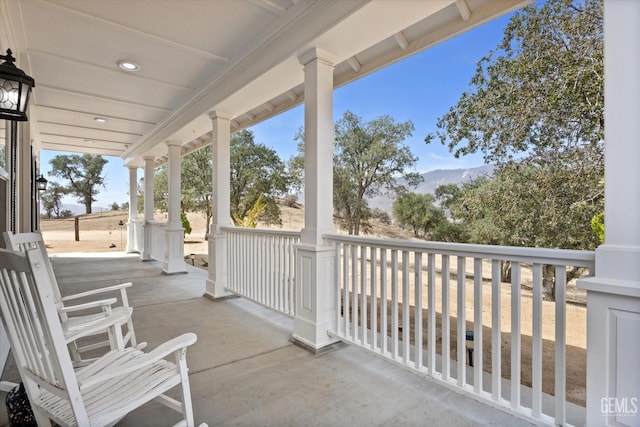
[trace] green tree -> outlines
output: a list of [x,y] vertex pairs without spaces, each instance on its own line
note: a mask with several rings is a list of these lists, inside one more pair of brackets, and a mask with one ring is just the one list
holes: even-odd
[[265,205],[259,219],[268,223],[281,224],[280,211],[276,201],[286,195],[289,183],[289,177],[284,163],[274,150],[254,141],[254,133],[248,130],[243,130],[234,134],[231,139],[230,156],[231,178],[230,200],[231,204],[231,216],[235,224],[247,217],[259,200]]
[[417,159],[404,141],[412,135],[414,128],[412,121],[397,123],[389,116],[384,115],[367,122],[348,110],[335,125],[335,143],[333,173],[333,189],[334,209],[342,226],[351,234],[358,235],[364,229],[368,228],[371,214],[367,199],[376,195],[400,192],[406,189],[399,182],[399,178],[403,178],[409,186],[416,186],[423,178],[416,172],[409,171],[415,166]]
[[212,199],[212,148],[210,144],[183,157],[181,165],[182,181],[182,207],[185,212],[201,212],[206,221],[206,233],[210,228],[210,224],[213,212]]
[[591,227],[593,231],[597,236],[600,243],[604,243],[605,239],[604,216],[604,212],[600,212],[594,216],[591,220]]
[[444,216],[441,210],[434,205],[435,197],[431,194],[420,194],[407,192],[399,196],[393,204],[393,215],[401,227],[406,228],[410,228],[413,232],[415,237],[423,237],[428,238],[433,231],[445,220]]
[[58,219],[60,216],[62,205],[61,199],[65,194],[65,189],[61,185],[56,182],[51,181],[48,184],[47,188],[44,193],[42,193],[41,199],[47,218],[51,218],[53,213]]
[[[472,188],[459,201],[455,214],[464,216],[470,228],[470,240],[485,243],[584,249],[593,249],[598,242],[590,227],[590,220],[603,206],[602,180],[604,171],[603,156],[604,121],[603,52],[603,5],[601,0],[549,0],[525,7],[514,15],[506,27],[502,42],[478,63],[470,88],[438,122],[438,131],[426,137],[427,143],[437,138],[457,156],[479,152],[483,153],[486,162],[497,164],[495,179]],[[545,291],[552,296],[553,280],[545,271]]]
[[191,234],[192,230],[190,223],[186,214],[184,211],[180,212],[181,223],[185,234]]
[[544,162],[572,164],[589,159],[585,166],[601,168],[604,131],[603,44],[603,6],[601,0],[550,0],[544,3],[527,6],[515,14],[507,25],[503,39],[499,46],[479,61],[475,74],[471,81],[472,90],[464,93],[456,105],[438,121],[439,131],[427,137],[427,142],[436,136],[458,156],[482,151],[487,162],[501,164],[513,159],[524,159],[539,164]]
[[92,204],[95,200],[94,196],[98,194],[98,189],[105,186],[106,180],[102,173],[104,166],[108,161],[101,156],[85,154],[83,155],[58,155],[49,161],[52,167],[49,175],[57,176],[68,181],[68,185],[65,187],[67,193],[75,196],[79,202],[85,205],[85,210],[88,215],[92,212]]

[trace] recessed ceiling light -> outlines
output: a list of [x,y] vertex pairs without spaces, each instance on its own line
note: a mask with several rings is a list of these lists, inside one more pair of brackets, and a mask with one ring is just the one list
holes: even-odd
[[94,117],[94,119],[93,120],[98,123],[106,123],[107,121],[107,119],[102,117]]
[[137,71],[140,69],[139,65],[134,62],[127,60],[123,60],[118,62],[118,66],[122,69],[126,71]]
[[83,141],[87,144],[92,144],[95,142],[92,140],[85,140]]

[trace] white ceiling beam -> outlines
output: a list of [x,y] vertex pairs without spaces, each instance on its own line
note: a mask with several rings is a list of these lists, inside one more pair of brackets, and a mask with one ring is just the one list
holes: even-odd
[[[109,121],[113,121],[144,125],[151,126],[155,124],[154,122],[151,122],[122,117],[109,115],[106,115],[102,113],[92,113],[88,111],[82,110],[78,110],[63,108],[56,106],[52,106],[44,104],[38,104],[37,108],[41,110],[49,110],[57,112],[63,112],[85,116],[91,119],[97,116],[105,118]],[[0,128],[2,128],[1,124]]]
[[406,50],[409,44],[409,43],[407,39],[403,33],[399,32],[394,35],[394,37],[397,43],[402,50]]
[[[43,84],[38,84],[38,90],[49,90],[61,92],[73,95],[96,100],[107,101],[123,105],[131,105],[143,108],[156,110],[159,111],[169,112],[173,111],[172,109],[134,102],[126,101],[118,98],[114,98],[83,92],[75,91],[65,88],[61,88],[47,85]],[[35,105],[39,107],[41,105],[36,102]]]
[[249,119],[249,121],[253,122],[255,120],[256,116],[250,112],[246,112],[244,115]]
[[270,112],[273,112],[274,109],[274,105],[270,102],[265,102],[264,105],[266,109]]
[[292,101],[296,101],[298,97],[292,90],[290,90],[286,92],[286,96]]
[[279,6],[273,2],[269,0],[250,0],[251,3],[271,13],[281,16],[286,13],[286,9]]
[[119,30],[128,33],[171,46],[212,60],[223,62],[228,62],[228,58],[187,45],[143,31],[109,20],[92,15],[54,3],[48,0],[40,0],[52,7],[57,8],[69,14],[74,14],[82,17],[89,21],[99,22],[100,23]]
[[463,20],[463,21],[467,22],[471,17],[471,13],[470,9],[466,0],[457,0],[456,3],[457,8]]
[[353,56],[347,59],[347,61],[348,63],[354,71],[355,73],[359,72],[362,67],[362,65],[357,59],[355,56]]

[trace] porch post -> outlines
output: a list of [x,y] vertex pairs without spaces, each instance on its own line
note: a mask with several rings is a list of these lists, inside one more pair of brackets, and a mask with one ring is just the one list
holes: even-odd
[[180,217],[181,207],[181,144],[177,141],[167,141],[168,151],[168,219],[166,227],[164,266],[162,271],[166,274],[186,273],[186,269],[184,259],[184,231]]
[[127,228],[127,241],[126,252],[128,253],[135,252],[139,250],[138,246],[136,242],[137,237],[136,232],[136,225],[134,220],[138,219],[137,205],[138,201],[137,178],[137,172],[138,168],[135,166],[129,166],[129,206]]
[[228,283],[227,258],[227,235],[220,228],[226,226],[231,226],[230,215],[230,124],[231,116],[225,113],[215,111],[208,114],[212,121],[212,218],[211,228],[207,236],[208,244],[208,259],[209,269],[205,296],[213,299],[231,295],[225,289]]
[[301,235],[301,242],[296,248],[296,310],[293,335],[294,339],[315,350],[322,348],[336,341],[328,335],[327,331],[335,328],[335,310],[333,281],[334,247],[325,245],[322,237],[323,233],[333,232],[333,195],[332,190],[333,176],[332,172],[333,164],[334,131],[333,120],[333,72],[335,60],[332,56],[315,48],[298,57],[300,62],[304,67],[305,125],[305,223]]
[[148,156],[144,158],[144,206],[143,245],[141,253],[141,260],[146,261],[151,260],[152,230],[151,223],[154,219],[154,176],[155,158]]
[[[32,232],[32,206],[35,195],[35,191],[32,181],[32,170],[33,160],[31,152],[30,129],[28,122],[18,122],[16,127],[17,129],[17,143],[18,147],[17,158],[17,174],[16,203],[17,212],[16,215],[16,233]],[[7,120],[7,126],[10,127],[11,123]]]
[[637,365],[640,352],[640,191],[640,169],[637,164],[640,157],[640,27],[640,1],[608,0],[604,2],[605,118],[605,243],[596,250],[596,276],[578,281],[579,287],[587,290],[587,426],[615,425],[620,426],[640,426],[640,370]]

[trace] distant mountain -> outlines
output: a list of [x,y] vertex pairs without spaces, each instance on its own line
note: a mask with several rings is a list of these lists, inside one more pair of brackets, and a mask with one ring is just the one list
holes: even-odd
[[[86,207],[84,205],[67,203],[63,203],[60,211],[66,210],[70,210],[73,216],[84,215],[86,211]],[[92,206],[93,213],[105,212],[111,210],[111,208],[100,207],[96,206]]]
[[[437,187],[446,184],[460,184],[472,181],[482,176],[493,176],[494,165],[486,165],[481,167],[466,169],[434,170],[422,174],[424,181],[415,188],[409,188],[409,191],[421,194],[429,193],[434,194]],[[390,214],[392,213],[392,206],[396,196],[378,196],[368,200],[370,208],[378,208],[383,210]],[[401,179],[402,184],[406,183]]]

